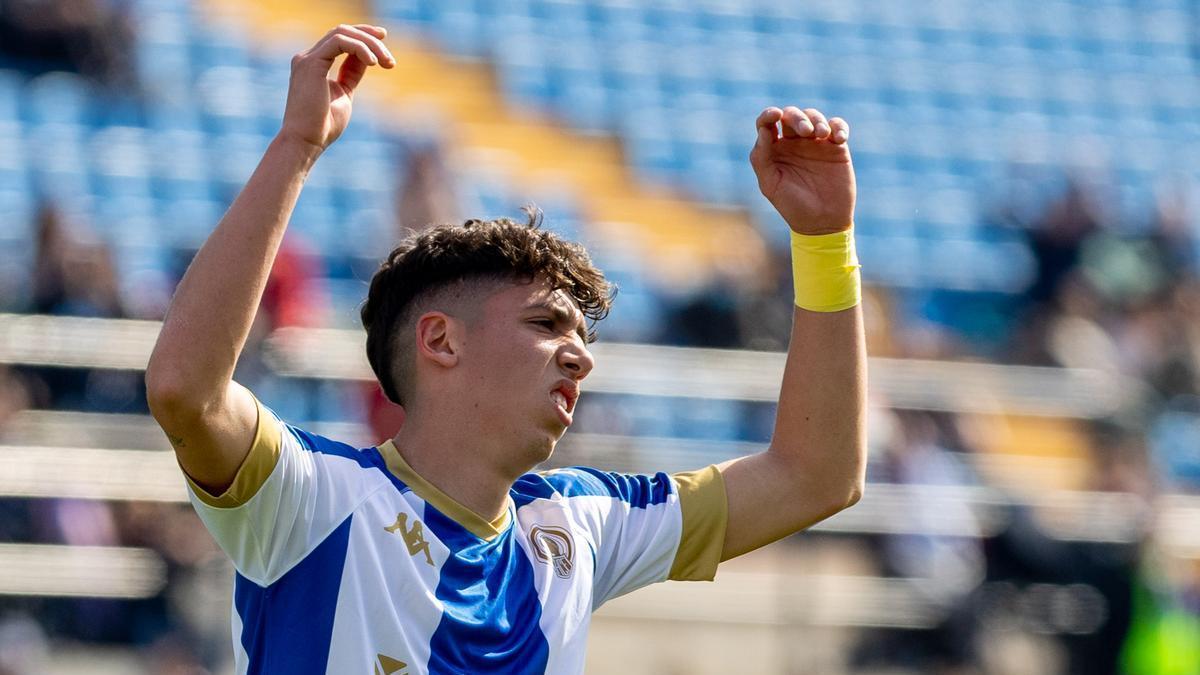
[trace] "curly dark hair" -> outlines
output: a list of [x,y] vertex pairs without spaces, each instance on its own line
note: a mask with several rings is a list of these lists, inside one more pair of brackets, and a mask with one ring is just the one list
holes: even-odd
[[595,340],[594,324],[607,316],[615,291],[581,245],[567,241],[552,232],[541,229],[542,211],[526,206],[527,221],[522,223],[506,217],[492,220],[471,219],[460,225],[439,225],[410,235],[388,255],[373,277],[360,316],[367,333],[367,357],[386,397],[402,406],[410,392],[415,360],[415,346],[398,338],[404,325],[417,319],[415,309],[421,300],[456,283],[495,280],[499,282],[531,282],[538,278],[546,279],[554,290],[565,290],[574,300],[589,321],[588,343]]

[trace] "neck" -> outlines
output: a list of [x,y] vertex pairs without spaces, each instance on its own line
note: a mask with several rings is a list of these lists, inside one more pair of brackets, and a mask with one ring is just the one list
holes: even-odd
[[[493,435],[470,424],[428,424],[429,416],[414,414],[408,416],[392,442],[414,472],[464,507],[489,522],[496,520],[506,509],[509,490],[516,479],[533,467],[506,467],[499,459],[518,455],[498,446]],[[454,419],[454,416],[436,416],[432,419]]]

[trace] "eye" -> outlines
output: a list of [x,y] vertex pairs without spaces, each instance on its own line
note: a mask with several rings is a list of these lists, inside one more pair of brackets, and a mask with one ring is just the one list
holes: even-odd
[[551,319],[545,318],[547,319],[536,319],[531,322],[539,326],[544,327],[548,329],[553,330],[555,326],[555,322]]

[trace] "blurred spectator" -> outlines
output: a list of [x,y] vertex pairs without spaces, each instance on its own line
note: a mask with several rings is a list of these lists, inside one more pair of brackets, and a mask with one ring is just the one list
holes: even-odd
[[773,249],[767,254],[766,267],[743,284],[740,298],[736,306],[738,331],[742,347],[762,351],[786,351],[793,317],[793,300],[794,292],[790,249]]
[[1098,204],[1082,183],[1071,181],[1063,195],[1049,207],[1045,213],[1031,226],[1030,243],[1035,257],[1037,269],[1035,280],[1027,295],[1032,302],[1039,303],[1051,300],[1063,276],[1077,264],[1084,241],[1104,225]]
[[18,412],[29,407],[31,400],[30,393],[23,379],[3,364],[0,364],[0,429],[4,428],[8,420]]
[[[996,536],[987,540],[988,580],[992,588],[1005,588],[1021,600],[1008,603],[991,603],[994,611],[1015,612],[1019,621],[1033,631],[1056,636],[1065,649],[1066,665],[1063,672],[1069,675],[1115,675],[1120,672],[1119,653],[1130,627],[1135,574],[1143,551],[1140,538],[1152,522],[1143,515],[1134,524],[1138,529],[1132,542],[1077,541],[1051,536],[1028,508],[1011,508],[1007,526]],[[1094,455],[1086,489],[1107,492],[1124,492],[1146,497],[1151,485],[1146,473],[1145,448],[1138,433],[1109,423],[1093,423],[1090,429]]]
[[31,617],[21,614],[0,615],[0,675],[38,675],[45,672],[50,649],[46,635],[42,627]]
[[31,308],[35,313],[118,318],[124,317],[116,272],[108,249],[100,243],[87,242],[83,231],[77,227],[74,232],[59,208],[52,204],[43,203],[38,211],[36,223],[37,237],[32,285],[33,293]]
[[[29,541],[33,535],[32,529],[31,500],[7,499],[0,499],[0,541]],[[22,410],[28,408],[31,402],[31,396],[22,378],[4,365],[0,363],[0,430],[4,429],[9,419]]]
[[252,389],[286,420],[318,420],[316,396],[319,388],[317,382],[296,380],[286,381],[275,375],[265,360],[264,342],[277,330],[287,328],[320,327],[328,324],[329,298],[324,282],[324,262],[301,236],[293,232],[284,238],[269,276],[260,306],[235,372],[235,378]]
[[[56,205],[46,203],[41,206],[36,217],[36,244],[31,286],[33,296],[28,307],[38,313],[107,318],[126,318],[116,271],[109,249],[101,243],[89,240],[87,230],[79,225],[68,223]],[[145,409],[141,375],[137,372],[101,369],[88,370],[54,367],[38,367],[25,370],[34,382],[33,391],[39,395],[36,401],[37,407],[53,407],[102,412],[130,412]]]
[[[981,660],[976,639],[980,628],[972,601],[984,575],[984,557],[980,541],[981,529],[973,511],[960,501],[940,499],[919,502],[918,510],[909,514],[915,534],[896,534],[879,537],[879,563],[885,575],[913,580],[942,618],[934,628],[914,634],[907,631],[878,631],[870,634],[855,650],[854,661],[859,664],[901,664],[921,672],[944,673],[966,672]],[[915,411],[902,411],[888,414],[890,424],[872,427],[885,432],[881,454],[872,457],[871,480],[899,485],[952,487],[973,485],[977,481],[954,450],[966,450],[953,416]],[[964,534],[951,535],[931,534],[948,528]]]
[[[425,144],[411,149],[398,191],[397,218],[401,238],[409,230],[419,230],[435,224],[459,222],[463,219],[454,190],[454,179],[448,168],[445,153],[437,140],[430,140]],[[381,247],[386,247],[385,254],[391,247],[386,243],[381,243]]]
[[125,13],[126,3],[114,0],[0,0],[0,58],[12,61],[30,74],[59,70],[76,72],[113,87],[129,87],[133,82],[132,46],[134,42],[134,33],[131,21]]
[[42,203],[36,215],[36,235],[32,290],[32,311],[39,313],[54,313],[57,308],[63,304],[67,295],[66,284],[68,276],[70,237],[61,211],[52,204]]
[[[454,189],[454,179],[448,168],[445,152],[435,139],[410,151],[398,192],[397,215],[397,236],[395,242],[380,242],[380,256],[385,255],[397,243],[411,232],[420,230],[434,224],[459,222],[463,219]],[[366,409],[366,419],[373,438],[381,440],[393,437],[403,424],[405,414],[403,408],[389,401],[375,381],[363,386]]]
[[739,324],[738,295],[733,280],[725,278],[716,280],[683,298],[668,309],[663,319],[659,341],[665,344],[689,347],[718,348],[738,348],[744,344]]
[[1157,564],[1143,564],[1135,584],[1131,627],[1121,653],[1121,665],[1126,675],[1194,675],[1200,671],[1200,561],[1177,561],[1170,566],[1165,559],[1155,556],[1150,559]]
[[284,238],[271,271],[263,296],[260,315],[264,322],[262,329],[268,334],[277,329],[287,327],[318,327],[327,325],[329,304],[326,290],[323,285],[324,267],[320,256],[298,235],[292,233]]

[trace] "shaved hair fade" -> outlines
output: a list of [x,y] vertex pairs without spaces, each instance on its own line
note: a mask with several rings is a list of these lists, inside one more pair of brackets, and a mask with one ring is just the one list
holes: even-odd
[[367,298],[361,309],[361,321],[367,333],[367,358],[387,398],[403,406],[411,396],[416,362],[416,346],[412,335],[416,320],[444,292],[459,289],[466,294],[476,283],[529,283],[544,278],[554,290],[564,290],[593,325],[589,327],[588,342],[595,340],[594,324],[607,316],[615,291],[581,245],[564,240],[555,233],[542,229],[542,211],[526,206],[527,222],[504,218],[490,220],[470,219],[460,225],[440,225],[409,235],[383,261],[371,280]]

